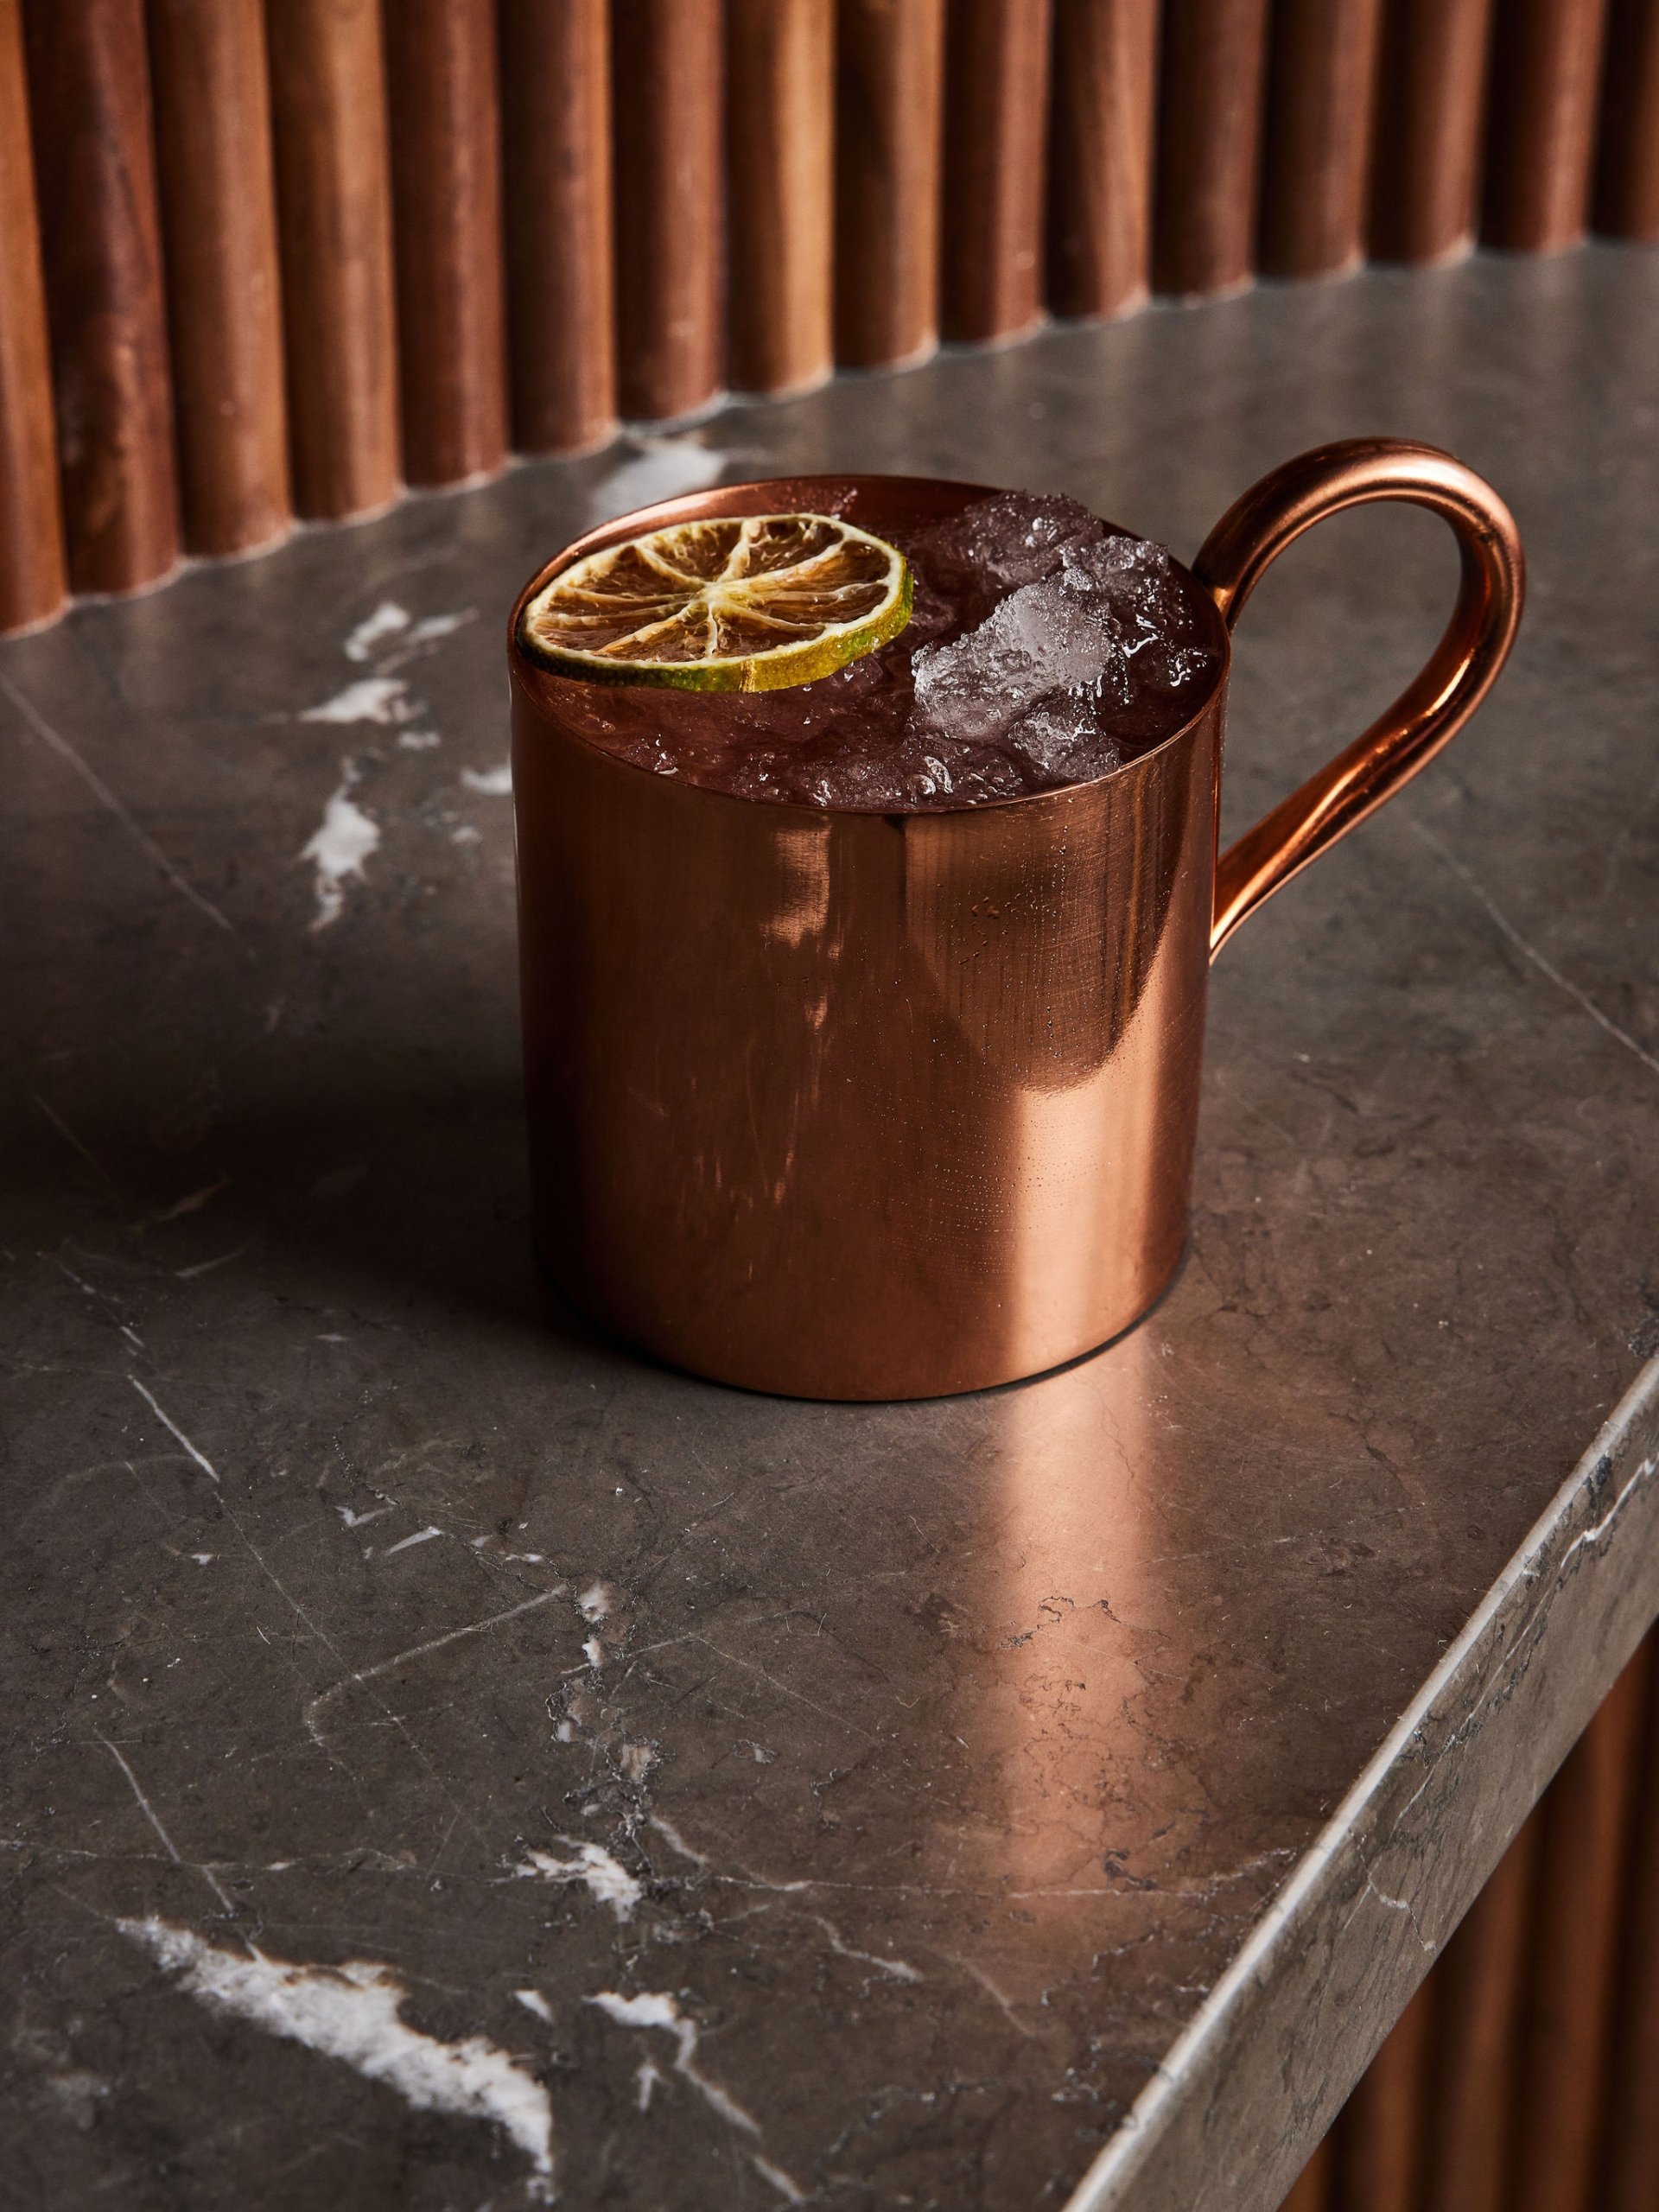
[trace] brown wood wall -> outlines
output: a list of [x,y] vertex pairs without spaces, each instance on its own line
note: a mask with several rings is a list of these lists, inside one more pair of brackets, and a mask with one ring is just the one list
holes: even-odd
[[1633,1659],[1451,1940],[1287,2201],[1283,2212],[1655,2212],[1659,2206],[1659,1661],[1655,1632]]
[[1339,276],[1367,257],[1430,264],[1471,245],[1554,251],[1586,234],[1659,238],[1659,0],[0,0],[0,632],[50,620],[69,591],[126,592],[164,579],[182,556],[239,553],[280,539],[294,519],[371,513],[415,486],[476,481],[518,453],[570,453],[604,442],[621,421],[676,421],[741,391],[798,391],[842,366],[897,368],[949,341],[1007,342],[1050,315],[1113,316],[1158,293],[1212,296],[1253,280]]

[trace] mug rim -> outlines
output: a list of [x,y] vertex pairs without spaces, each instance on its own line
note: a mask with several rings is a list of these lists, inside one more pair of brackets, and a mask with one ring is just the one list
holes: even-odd
[[[742,480],[654,501],[594,525],[557,551],[532,575],[514,599],[507,624],[508,659],[512,683],[532,687],[532,697],[557,721],[551,686],[582,680],[562,677],[537,661],[519,642],[519,624],[527,601],[556,575],[580,559],[649,530],[733,513],[771,512],[767,507],[731,508],[720,504],[732,495],[822,486],[844,493],[866,486],[889,487],[910,486],[994,499],[1013,487],[900,472],[819,472]],[[795,800],[761,798],[674,778],[676,788],[747,806],[758,806],[814,820],[844,816],[907,820],[993,814],[1007,809],[1064,799],[1115,783],[1188,740],[1223,697],[1231,671],[1231,632],[1212,596],[1187,564],[1170,552],[1169,560],[1211,618],[1219,650],[1215,674],[1200,702],[1174,731],[1122,764],[1099,775],[1038,790],[956,806],[817,805]],[[562,727],[560,734],[594,757],[661,783],[658,772]],[[1113,533],[1145,538],[1104,517],[1095,515]]]

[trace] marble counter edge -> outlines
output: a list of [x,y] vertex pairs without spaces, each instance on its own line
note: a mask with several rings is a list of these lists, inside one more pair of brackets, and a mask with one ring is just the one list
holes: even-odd
[[1273,2212],[1659,1609],[1659,1357],[1649,1361],[1387,1738],[1067,2202],[1066,2212]]

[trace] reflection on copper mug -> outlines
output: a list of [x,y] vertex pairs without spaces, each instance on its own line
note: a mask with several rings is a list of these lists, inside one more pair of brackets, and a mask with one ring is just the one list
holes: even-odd
[[[561,724],[568,684],[510,649],[526,1083],[536,1240],[559,1287],[602,1325],[676,1366],[758,1390],[830,1399],[894,1399],[957,1393],[1036,1374],[1101,1345],[1141,1317],[1169,1281],[1186,1237],[1209,960],[1246,914],[1413,776],[1473,712],[1509,653],[1522,604],[1522,556],[1512,516],[1480,477],[1430,447],[1369,439],[1321,448],[1271,473],[1221,519],[1192,567],[1215,603],[1215,668],[1202,704],[1176,735],[1099,781],[950,812],[821,811],[702,790],[600,753]],[[1216,849],[1228,632],[1267,564],[1313,522],[1376,499],[1404,499],[1444,516],[1459,543],[1462,582],[1449,626],[1421,674],[1364,734],[1218,857]],[[789,479],[723,488],[663,503],[594,531],[537,574],[524,598],[569,561],[645,529],[702,517],[823,509],[829,503],[874,531],[956,513],[988,488],[923,479]]]

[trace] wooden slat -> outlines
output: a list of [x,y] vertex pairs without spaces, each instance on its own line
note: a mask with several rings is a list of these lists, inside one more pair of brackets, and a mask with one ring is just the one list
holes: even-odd
[[1513,2186],[1513,2212],[1592,2212],[1599,2133],[1605,2112],[1612,2002],[1636,1747],[1642,1715],[1643,1653],[1625,1670],[1563,1767],[1547,1800],[1524,2035]]
[[604,442],[614,430],[616,413],[608,0],[564,0],[550,10],[543,0],[501,0],[500,24],[513,442],[532,454],[582,450]]
[[1268,274],[1298,278],[1337,275],[1357,268],[1363,257],[1379,30],[1381,0],[1277,0],[1274,22],[1267,124],[1261,265]]
[[70,578],[77,590],[120,592],[153,582],[169,572],[179,556],[179,521],[149,78],[142,0],[29,0],[23,11]]
[[728,379],[739,390],[771,392],[804,389],[824,379],[833,366],[834,99],[835,0],[727,0],[726,39],[729,282]]
[[262,0],[150,0],[149,16],[184,529],[189,550],[211,556],[240,551],[280,538],[291,522],[274,178]]
[[1166,0],[1154,241],[1154,283],[1158,291],[1187,296],[1235,291],[1249,281],[1253,272],[1258,168],[1268,48],[1268,0]]
[[1536,1812],[1520,1831],[1448,1944],[1434,1970],[1437,2012],[1427,2168],[1423,2195],[1424,2212],[1503,2212],[1519,2078],[1519,2017],[1541,1827]]
[[1418,264],[1437,263],[1463,253],[1472,245],[1476,219],[1491,0],[1388,0],[1380,63],[1370,227],[1370,252],[1379,259]]
[[1281,2212],[1329,2212],[1332,2204],[1332,2152],[1329,2136],[1313,2153],[1281,2207]]
[[1125,312],[1144,300],[1151,278],[1154,153],[1157,85],[1158,21],[1157,0],[1055,0],[1050,124],[1048,300],[1054,312],[1069,315],[1108,316]]
[[721,127],[722,51],[720,0],[613,0],[612,15],[619,378],[623,414],[635,419],[674,418],[705,407],[721,391],[724,319]]
[[31,149],[19,0],[0,0],[0,632],[14,632],[49,620],[64,603],[66,581],[50,360]]
[[1329,2180],[1312,2167],[1283,2209],[1287,2212],[1653,2212],[1659,2204],[1659,1666],[1650,1638],[1630,1662],[1354,2092],[1327,2139]]
[[947,19],[944,214],[941,323],[947,338],[980,341],[1011,338],[1031,327],[1041,315],[1046,129],[1047,111],[1050,0],[949,0]]
[[1651,1636],[1647,1647],[1648,1681],[1631,1850],[1620,1928],[1621,1983],[1613,2042],[1609,2117],[1599,2202],[1608,2212],[1653,2212],[1659,2204],[1659,1671]]
[[475,480],[498,470],[506,456],[507,416],[500,146],[494,0],[397,0],[385,13],[395,235],[404,474],[411,484],[437,486]]
[[1483,234],[1491,245],[1526,251],[1556,250],[1579,241],[1587,221],[1605,0],[1498,0],[1495,26]]
[[1337,2180],[1336,2196],[1342,2212],[1418,2212],[1425,2144],[1429,2051],[1436,1988],[1433,1975],[1418,1990],[1348,2101],[1332,2138]]
[[373,512],[393,500],[399,486],[398,402],[391,200],[380,19],[374,0],[267,0],[268,46],[273,100],[291,443],[296,505],[308,517],[336,518]]
[[837,359],[859,368],[896,365],[920,360],[935,348],[938,334],[938,264],[944,73],[944,0],[840,0],[837,12],[836,335]]
[[1604,100],[1599,134],[1594,206],[1595,227],[1605,234],[1633,240],[1659,241],[1659,6],[1655,0],[1613,0],[1608,29]]

